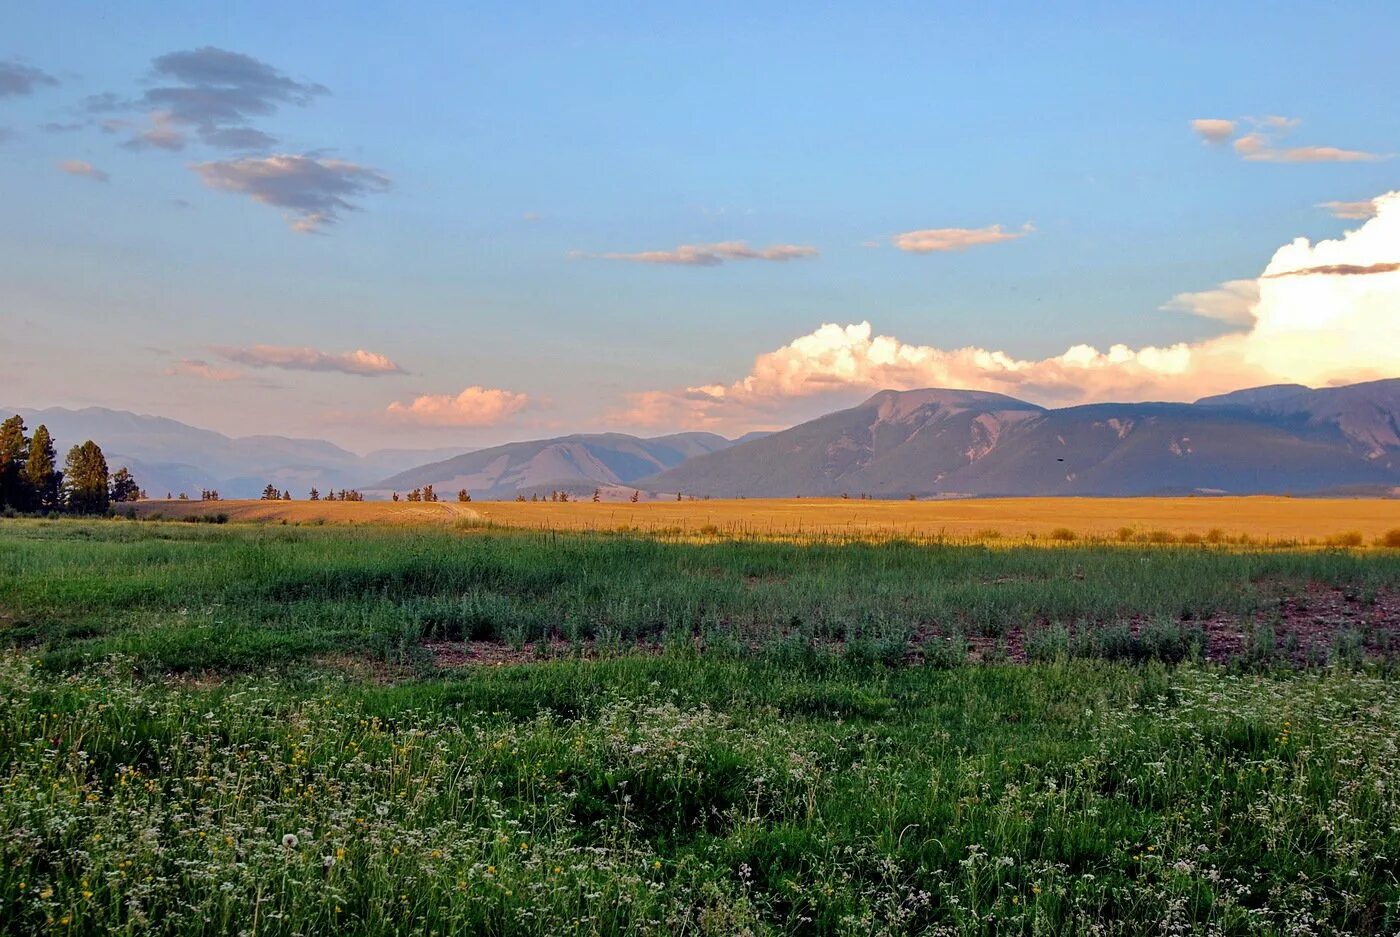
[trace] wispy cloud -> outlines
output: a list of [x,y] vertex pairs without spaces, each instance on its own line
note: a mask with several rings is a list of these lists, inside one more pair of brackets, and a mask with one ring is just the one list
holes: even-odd
[[55,77],[40,69],[12,60],[0,61],[0,98],[15,96],[23,96],[31,94],[40,87],[49,86],[56,86],[60,83]]
[[184,376],[217,383],[247,380],[247,375],[235,369],[220,368],[200,359],[183,359],[168,367],[165,373],[168,376]]
[[1327,275],[1328,276],[1358,276],[1382,274],[1400,271],[1400,262],[1380,262],[1368,264],[1327,264],[1266,274],[1265,279],[1272,279],[1286,277]]
[[[1213,118],[1191,120],[1192,129],[1208,144],[1217,145],[1225,143],[1233,137],[1232,149],[1243,161],[1277,163],[1364,162],[1388,159],[1388,155],[1327,145],[1284,146],[1282,140],[1302,123],[1301,119],[1276,115],[1260,118],[1249,117],[1236,120]],[[1235,136],[1242,126],[1250,128],[1247,132]]]
[[894,246],[903,251],[914,253],[953,252],[962,251],[972,247],[1000,243],[1023,238],[1036,229],[1028,222],[1018,230],[1006,231],[999,223],[981,228],[939,228],[915,230],[894,235],[891,239]]
[[264,345],[254,345],[249,347],[211,346],[210,350],[221,357],[249,367],[320,372],[335,372],[357,376],[372,377],[406,373],[397,363],[382,354],[361,350],[342,353],[326,353],[313,348]]
[[350,199],[387,190],[392,186],[389,178],[377,170],[343,160],[296,155],[276,155],[267,157],[198,163],[189,166],[209,188],[246,194],[258,202],[288,210],[288,226],[300,233],[314,233],[339,221],[341,213],[359,208]]
[[95,167],[90,162],[74,159],[59,162],[58,168],[67,174],[85,177],[100,182],[106,182],[110,179],[108,173]]
[[167,125],[189,127],[206,145],[231,150],[265,149],[277,143],[274,137],[249,125],[253,119],[273,115],[282,105],[305,106],[318,96],[330,93],[323,85],[295,80],[267,63],[247,55],[210,46],[168,53],[152,60],[153,73],[165,83],[146,90],[135,106],[143,108]]
[[1335,218],[1347,220],[1365,220],[1375,216],[1376,210],[1376,204],[1373,199],[1356,201],[1330,201],[1319,204],[1317,207],[1328,210]]
[[385,411],[392,419],[425,425],[449,427],[480,427],[500,424],[525,408],[531,401],[527,394],[475,385],[466,388],[457,394],[432,394],[420,395],[408,403],[392,402]]
[[753,248],[743,241],[730,241],[706,244],[685,244],[670,250],[658,250],[629,253],[612,252],[597,254],[574,252],[571,257],[582,259],[590,258],[651,264],[714,267],[729,261],[758,261],[783,262],[816,256],[820,253],[816,247],[793,245],[775,245],[764,248]]

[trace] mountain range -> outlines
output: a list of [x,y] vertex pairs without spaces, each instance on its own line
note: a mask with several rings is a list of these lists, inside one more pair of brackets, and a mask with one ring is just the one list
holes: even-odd
[[20,414],[30,430],[44,423],[53,437],[60,463],[69,447],[89,439],[99,442],[112,470],[125,465],[153,498],[184,492],[196,498],[202,488],[216,489],[226,498],[257,497],[268,483],[291,489],[296,497],[305,497],[309,489],[352,488],[392,472],[449,454],[461,453],[461,449],[385,449],[361,456],[322,440],[263,435],[235,438],[170,419],[96,407],[75,410],[57,407],[44,409],[0,408],[0,415]]
[[1144,495],[1198,493],[1311,493],[1348,490],[1391,494],[1400,484],[1400,378],[1317,390],[1295,384],[1258,388],[1202,399],[1193,404],[1163,403],[1101,404],[1049,409],[999,394],[953,390],[881,391],[859,405],[723,451],[694,458],[642,482],[648,489],[720,497],[868,494],[876,497],[1010,495]]
[[618,433],[576,434],[464,452],[461,448],[380,450],[361,456],[322,440],[266,436],[233,437],[159,417],[105,409],[1,410],[50,427],[61,456],[68,446],[91,437],[102,445],[113,468],[126,464],[152,496],[216,487],[225,497],[256,497],[269,482],[302,498],[308,488],[358,488],[371,498],[433,485],[444,497],[464,488],[480,500],[563,491],[582,496],[601,488],[608,497],[625,497],[636,489],[653,496],[772,497],[862,495],[885,498],[1014,495],[1154,495],[1195,493],[1400,494],[1400,378],[1322,389],[1289,384],[1252,388],[1184,403],[1108,403],[1050,409],[998,393],[946,389],[881,391],[860,404],[775,433],[755,433],[733,440],[712,433],[690,432],[647,438]]
[[713,433],[689,432],[647,439],[619,433],[579,434],[550,439],[513,443],[480,450],[401,472],[367,488],[367,496],[387,496],[394,491],[405,491],[431,484],[442,496],[465,488],[476,498],[498,499],[560,490],[581,496],[595,489],[630,485],[699,456],[724,451],[736,443]]

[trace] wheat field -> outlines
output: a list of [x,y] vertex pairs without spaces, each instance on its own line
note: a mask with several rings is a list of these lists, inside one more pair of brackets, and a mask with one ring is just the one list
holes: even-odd
[[810,536],[949,538],[963,540],[1018,539],[1251,540],[1259,542],[1368,544],[1400,527],[1400,499],[1311,499],[1261,496],[1180,498],[1008,498],[910,502],[803,498],[620,503],[614,502],[459,502],[143,501],[129,508],[138,516],[178,519],[224,515],[231,521],[355,524],[488,524],[510,528],[642,532],[678,535],[735,535],[788,538]]

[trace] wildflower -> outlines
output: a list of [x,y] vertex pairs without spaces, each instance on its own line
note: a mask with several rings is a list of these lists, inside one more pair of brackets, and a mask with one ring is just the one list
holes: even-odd
[[282,843],[283,847],[290,850],[295,848],[299,845],[299,840],[296,834],[292,833],[287,833],[282,838]]

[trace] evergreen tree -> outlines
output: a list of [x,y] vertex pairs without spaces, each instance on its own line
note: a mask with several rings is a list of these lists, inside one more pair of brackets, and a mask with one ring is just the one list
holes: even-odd
[[460,489],[457,495],[457,501],[465,503],[471,501],[470,493],[465,489]]
[[279,497],[279,492],[270,482],[264,489],[260,500],[277,500]]
[[71,512],[88,514],[106,512],[110,505],[108,467],[101,449],[95,442],[89,440],[69,450],[66,461],[63,482],[66,504]]
[[42,423],[35,430],[29,446],[28,456],[21,474],[21,481],[28,497],[28,510],[57,510],[61,505],[61,473],[57,470],[56,455],[49,431]]
[[317,501],[320,499],[320,495],[318,489],[312,486],[309,493],[309,501]]
[[139,487],[127,467],[123,466],[112,475],[110,487],[110,500],[117,503],[121,503],[138,500],[139,495]]
[[428,502],[436,502],[438,498],[434,491],[434,486],[430,484],[423,487],[423,501]]
[[600,489],[595,488],[592,497],[592,502],[596,503],[600,502]]
[[289,489],[283,491],[282,496],[282,501],[288,501],[292,500],[291,494]]
[[21,475],[28,455],[29,441],[24,434],[25,428],[22,417],[16,415],[0,423],[0,508],[8,507],[25,509],[26,491],[21,481]]
[[638,503],[640,496],[639,490],[634,490],[633,494],[630,497],[630,501],[633,503]]

